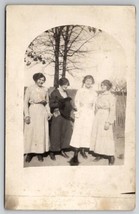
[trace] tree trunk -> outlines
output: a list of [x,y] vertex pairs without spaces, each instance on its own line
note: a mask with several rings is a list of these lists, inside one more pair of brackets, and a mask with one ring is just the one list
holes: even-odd
[[55,49],[54,53],[55,59],[55,67],[54,82],[54,87],[58,88],[56,87],[58,87],[59,75],[59,62],[60,48],[60,41],[62,29],[64,27],[58,27],[56,28],[55,29],[54,37],[55,43]]
[[63,62],[63,68],[62,77],[65,77],[66,76],[67,62],[67,51],[69,39],[68,35],[69,33],[69,26],[66,27],[66,32],[64,40],[64,47]]

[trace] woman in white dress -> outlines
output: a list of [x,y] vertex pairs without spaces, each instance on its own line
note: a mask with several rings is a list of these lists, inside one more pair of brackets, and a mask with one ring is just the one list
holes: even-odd
[[94,89],[93,90],[94,78],[90,75],[88,75],[84,77],[83,82],[83,87],[77,91],[75,98],[75,105],[77,109],[77,110],[75,113],[75,120],[72,138],[71,139],[70,146],[74,147],[74,155],[70,162],[71,165],[78,165],[79,163],[78,158],[78,154],[80,147],[81,149],[81,156],[82,154],[83,158],[87,158],[87,156],[85,152],[85,149],[89,149],[90,145],[91,138],[91,134],[94,117],[94,108],[97,95]]
[[30,162],[36,153],[39,161],[43,161],[43,153],[49,151],[49,138],[48,125],[48,121],[51,117],[51,115],[49,107],[49,103],[48,92],[44,86],[43,88],[43,84],[46,80],[45,76],[41,73],[36,73],[33,75],[33,79],[36,83],[32,86],[27,88],[25,93],[24,108],[25,123],[24,136],[24,154],[26,154],[27,155],[25,160],[26,162]]
[[92,138],[90,146],[90,150],[94,152],[96,155],[95,161],[99,161],[102,158],[107,158],[109,162],[110,165],[114,164],[115,149],[115,145],[113,135],[113,131],[112,126],[115,120],[115,98],[110,91],[110,90],[112,86],[111,82],[108,80],[104,80],[101,84],[102,92],[98,97],[97,101],[96,102],[96,113],[92,130]]

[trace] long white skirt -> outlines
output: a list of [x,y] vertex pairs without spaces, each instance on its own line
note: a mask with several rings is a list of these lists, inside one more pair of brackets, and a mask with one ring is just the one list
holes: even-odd
[[115,155],[115,145],[113,135],[112,125],[111,124],[108,130],[106,130],[104,129],[105,121],[107,121],[108,115],[108,110],[101,109],[100,111],[99,109],[95,117],[92,132],[91,139],[90,150],[95,152],[95,153],[112,156],[113,155]]
[[88,148],[90,147],[91,135],[92,128],[94,116],[94,109],[89,107],[88,108],[85,106],[81,108],[80,113],[78,118],[75,118],[75,121],[73,129],[73,134],[71,139],[70,146],[77,148],[84,147],[84,148]]
[[29,108],[30,115],[31,119],[31,123],[29,124],[25,124],[24,135],[24,153],[43,153],[48,151],[49,149],[49,142],[48,123],[48,117],[46,108],[41,104],[32,104]]

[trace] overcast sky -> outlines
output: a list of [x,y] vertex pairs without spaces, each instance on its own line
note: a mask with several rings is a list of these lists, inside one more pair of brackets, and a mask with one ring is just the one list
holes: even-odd
[[[81,70],[75,71],[71,71],[74,76],[75,77],[71,76],[67,71],[66,77],[69,79],[70,83],[70,88],[76,88],[76,89],[81,87],[81,83],[84,76],[90,74],[94,76],[95,82],[95,88],[98,89],[102,80],[106,79],[115,80],[125,80],[126,76],[126,58],[125,53],[122,47],[122,45],[111,36],[104,32],[100,33],[92,39],[89,43],[84,46],[85,49],[89,51],[89,53],[86,53],[85,56],[79,59],[80,63]],[[45,84],[48,88],[53,86],[54,69],[54,65],[52,64],[51,64],[45,68],[43,67],[45,66],[41,63],[34,66],[29,68],[30,67],[25,66],[24,81],[26,86],[32,85],[34,83],[32,79],[33,74],[37,72],[43,72],[45,75],[47,80]]]

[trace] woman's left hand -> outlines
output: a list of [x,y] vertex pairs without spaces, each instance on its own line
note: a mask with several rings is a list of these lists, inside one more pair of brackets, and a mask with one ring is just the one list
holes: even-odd
[[110,126],[109,122],[105,122],[104,129],[105,130],[109,130],[109,126]]
[[45,106],[47,103],[45,100],[43,100],[39,102],[41,104]]
[[52,116],[52,114],[50,113],[48,113],[48,120],[50,120]]

